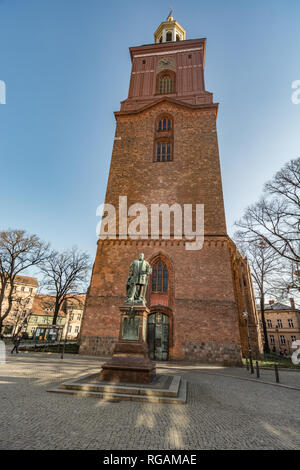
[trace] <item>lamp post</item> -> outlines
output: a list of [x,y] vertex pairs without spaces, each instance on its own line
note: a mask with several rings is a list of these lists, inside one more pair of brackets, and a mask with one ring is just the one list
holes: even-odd
[[245,311],[242,313],[244,320],[245,318],[247,330],[248,346],[249,355],[250,365],[251,374],[254,374],[254,370],[252,357],[252,353],[250,341],[249,327],[248,323],[249,319],[249,315],[247,311]]
[[69,325],[70,317],[73,311],[74,310],[70,310],[70,312],[67,318],[67,322],[65,336],[64,340],[63,347],[61,355],[61,359],[63,359],[66,343],[68,331]]
[[279,355],[280,354],[280,350],[279,335],[279,328],[277,324],[275,327],[275,328],[277,335],[278,351]]

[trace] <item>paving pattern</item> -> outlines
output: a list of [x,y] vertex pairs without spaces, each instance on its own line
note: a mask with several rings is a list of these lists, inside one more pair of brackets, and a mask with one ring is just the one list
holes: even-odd
[[[46,389],[68,379],[97,371],[102,363],[99,359],[67,355],[62,361],[57,354],[31,353],[21,353],[17,356],[9,356],[6,365],[0,365],[0,449],[100,449],[111,450],[138,449],[160,450],[179,449],[300,449],[300,444],[300,372],[280,372],[281,382],[299,389],[295,390],[241,379],[251,377],[245,369],[232,369],[209,366],[175,365],[170,363],[158,364],[162,372],[178,373],[188,380],[188,403],[184,405],[155,404],[126,402],[113,403],[93,398],[47,394]],[[274,382],[273,371],[263,371],[261,380]]]

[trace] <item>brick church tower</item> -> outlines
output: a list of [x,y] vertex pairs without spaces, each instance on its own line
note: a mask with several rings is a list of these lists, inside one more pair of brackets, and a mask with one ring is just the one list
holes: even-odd
[[212,93],[206,91],[204,81],[205,39],[186,40],[186,31],[170,15],[154,33],[155,43],[130,48],[132,67],[128,97],[121,105],[120,111],[115,112],[116,129],[105,203],[112,204],[119,214],[119,196],[127,196],[127,207],[137,203],[144,204],[150,212],[150,204],[194,204],[204,204],[204,244],[200,250],[186,250],[187,239],[177,239],[172,232],[169,239],[142,236],[136,239],[124,236],[124,225],[115,238],[99,239],[91,280],[86,302],[80,341],[80,354],[111,355],[118,336],[120,315],[119,310],[125,299],[125,288],[130,263],[142,252],[153,268],[147,291],[147,299],[150,312],[148,319],[148,341],[150,357],[155,360],[193,360],[226,364],[239,364],[242,351],[246,356],[248,351],[245,321],[240,314],[247,309],[249,316],[249,327],[252,349],[256,354],[259,350],[257,315],[247,260],[242,257],[227,234],[222,189],[216,126],[218,104],[214,103]]

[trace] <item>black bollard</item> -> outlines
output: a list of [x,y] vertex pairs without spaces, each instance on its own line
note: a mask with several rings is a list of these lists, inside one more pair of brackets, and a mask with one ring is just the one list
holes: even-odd
[[257,378],[260,378],[260,374],[258,361],[256,359],[256,374]]
[[250,355],[250,368],[251,374],[254,374],[254,369],[253,364],[252,355]]
[[278,365],[276,364],[274,365],[275,373],[276,383],[279,383],[279,376]]

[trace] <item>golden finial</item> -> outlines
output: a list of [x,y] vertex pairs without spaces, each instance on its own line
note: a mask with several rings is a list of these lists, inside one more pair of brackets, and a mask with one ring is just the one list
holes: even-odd
[[173,21],[173,16],[172,18],[173,9],[171,5],[170,7],[170,11],[168,17],[167,16],[167,21]]

